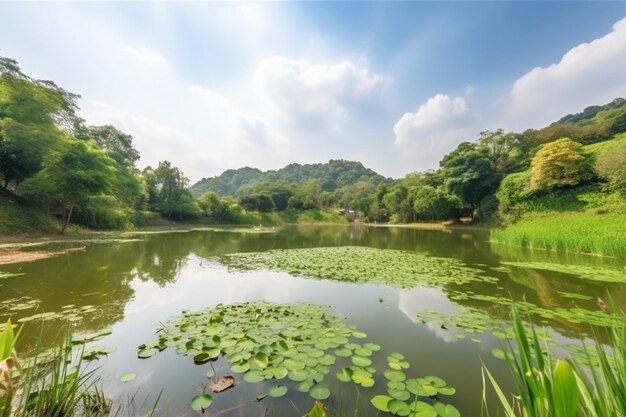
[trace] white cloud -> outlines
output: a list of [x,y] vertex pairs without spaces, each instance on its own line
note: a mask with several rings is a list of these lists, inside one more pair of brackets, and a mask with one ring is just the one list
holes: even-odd
[[374,96],[384,82],[384,77],[371,72],[368,68],[359,66],[348,60],[325,64],[315,64],[305,60],[295,60],[280,56],[273,56],[262,60],[254,75],[255,82],[259,92],[273,105],[277,113],[293,125],[302,126],[314,130],[329,126],[336,129],[349,118],[353,108]]
[[520,129],[530,127],[541,127],[569,113],[578,112],[587,106],[606,103],[617,97],[626,96],[626,26],[626,19],[622,19],[613,25],[613,31],[588,43],[583,43],[568,51],[559,62],[546,67],[536,67],[515,81],[510,94],[507,98],[510,102],[508,120],[510,128]]
[[426,103],[421,105],[415,113],[405,113],[401,119],[394,126],[394,132],[396,136],[396,143],[401,145],[417,140],[424,140],[428,136],[436,135],[455,128],[460,124],[464,124],[467,119],[469,109],[462,97],[451,98],[443,94],[438,94],[428,99]]
[[395,144],[400,153],[401,158],[411,163],[412,170],[420,170],[436,168],[441,157],[451,150],[458,143],[467,139],[472,133],[472,124],[473,118],[469,107],[461,96],[453,98],[443,94],[438,94],[430,98],[413,113],[405,113],[396,123],[393,128],[395,136]]

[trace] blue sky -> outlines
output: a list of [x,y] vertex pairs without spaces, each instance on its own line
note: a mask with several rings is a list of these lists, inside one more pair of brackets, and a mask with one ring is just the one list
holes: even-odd
[[530,127],[540,127],[589,105],[603,104],[626,93],[626,2],[465,2],[276,2],[242,3],[167,2],[59,3],[0,2],[0,55],[17,59],[25,72],[37,78],[50,79],[81,96],[82,115],[90,124],[112,124],[133,135],[143,166],[167,159],[182,169],[193,181],[244,165],[273,170],[291,162],[319,162],[341,158],[358,160],[385,175],[399,177],[413,171],[437,167],[439,159],[462,141],[475,139],[481,130],[500,128],[518,131]]

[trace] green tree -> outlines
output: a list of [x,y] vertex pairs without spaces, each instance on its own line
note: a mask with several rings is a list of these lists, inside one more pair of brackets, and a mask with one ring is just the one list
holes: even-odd
[[25,184],[23,192],[26,197],[32,200],[57,205],[62,211],[62,226],[61,233],[64,233],[71,219],[72,213],[77,204],[83,203],[91,196],[103,193],[109,190],[114,179],[115,171],[115,162],[111,159],[92,142],[81,141],[71,138],[67,138],[62,150],[51,154],[44,161],[42,170]]
[[446,187],[449,192],[459,197],[468,210],[472,215],[482,199],[488,196],[493,195],[499,184],[500,177],[493,167],[490,159],[475,143],[463,142],[456,149],[445,156],[440,163],[441,173]]
[[36,174],[42,167],[42,161],[49,152],[59,150],[63,135],[61,129],[75,126],[79,120],[75,115],[77,96],[58,87],[52,82],[35,80],[23,74],[16,61],[0,57],[0,175],[5,189],[11,184],[16,188],[23,180]]
[[448,193],[443,188],[435,188],[427,185],[415,190],[413,194],[413,207],[417,220],[446,220],[455,219],[459,217],[461,210],[461,203],[458,198]]
[[584,157],[581,150],[582,145],[568,138],[563,138],[556,141],[548,143],[540,147],[532,160],[530,186],[531,190],[549,190],[560,187],[571,186],[578,184],[583,179],[584,169]]
[[607,181],[612,191],[619,192],[622,196],[626,197],[626,143],[622,143],[619,147],[608,152],[604,152],[599,155],[595,163],[594,168],[600,177]]

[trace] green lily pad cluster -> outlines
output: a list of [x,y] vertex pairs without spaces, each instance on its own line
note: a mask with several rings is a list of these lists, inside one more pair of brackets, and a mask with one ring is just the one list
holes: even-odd
[[264,252],[227,254],[222,259],[232,268],[240,270],[251,270],[264,268],[274,270],[285,271],[293,275],[359,283],[373,282],[400,288],[413,288],[417,286],[427,286],[436,287],[451,283],[461,284],[473,281],[496,282],[496,278],[486,276],[482,271],[464,266],[459,260],[452,258],[441,258],[419,253],[397,250],[376,249],[365,247],[321,247],[317,248],[273,250]]
[[523,269],[527,269],[544,270],[553,272],[562,273],[578,276],[587,280],[622,283],[626,282],[626,270],[615,269],[611,269],[604,267],[587,266],[570,264],[565,264],[545,262],[500,262],[504,265],[511,267]]
[[[454,395],[455,388],[448,386],[444,380],[435,376],[429,376],[417,378],[407,378],[404,370],[408,369],[409,365],[402,354],[394,353],[387,357],[388,368],[384,374],[387,381],[387,395],[376,395],[371,400],[372,405],[378,410],[403,417],[460,417],[460,413],[452,404],[445,404],[438,400],[440,395]],[[427,397],[431,401],[425,401]]]
[[[328,307],[304,303],[282,305],[266,302],[248,302],[240,304],[224,305],[220,304],[213,308],[195,312],[187,312],[166,322],[157,332],[157,339],[139,346],[138,358],[146,359],[169,347],[175,348],[178,353],[192,357],[194,362],[199,365],[223,357],[229,364],[232,372],[242,374],[245,381],[255,383],[267,380],[291,380],[297,391],[309,393],[314,399],[321,400],[330,397],[330,389],[323,382],[338,358],[350,358],[356,371],[363,370],[361,382],[365,386],[374,385],[371,377],[375,371],[371,366],[370,356],[381,347],[372,343],[359,344],[354,340],[366,338],[366,334],[346,324],[339,318],[328,314]],[[270,387],[269,395],[275,397],[283,396],[288,390],[286,383]]]
[[595,326],[606,327],[621,327],[626,325],[626,321],[622,315],[611,313],[606,313],[598,308],[598,310],[590,310],[579,307],[568,308],[558,307],[549,309],[540,307],[527,301],[519,300],[513,300],[507,297],[494,295],[454,292],[450,294],[449,298],[456,301],[471,300],[485,301],[493,304],[506,306],[508,311],[514,306],[520,313],[525,314],[535,315],[545,319],[562,319],[574,323],[583,323]]

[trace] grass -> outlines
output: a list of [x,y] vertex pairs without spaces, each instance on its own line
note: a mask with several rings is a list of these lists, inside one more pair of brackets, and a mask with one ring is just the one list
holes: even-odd
[[584,367],[567,359],[553,359],[548,352],[544,352],[533,325],[528,333],[515,309],[513,315],[514,339],[509,342],[505,356],[516,390],[511,401],[508,395],[504,393],[491,373],[483,366],[483,417],[489,417],[490,413],[487,407],[487,378],[497,396],[507,417],[609,417],[623,416],[626,411],[626,327],[614,328],[609,332],[609,344],[612,349],[612,355],[608,354],[604,345],[596,337],[593,346],[584,348],[588,359],[597,358],[597,362],[594,366]]
[[0,235],[5,235],[25,233],[40,232],[50,233],[51,232],[59,232],[61,228],[59,222],[39,209],[25,206],[9,196],[6,192],[0,190]]
[[491,241],[525,247],[552,250],[559,250],[619,257],[626,256],[626,210],[622,207],[617,207],[614,211],[606,213],[596,210],[590,210],[583,212],[570,212],[541,216],[527,217],[522,220],[503,229],[495,229],[491,231]]

